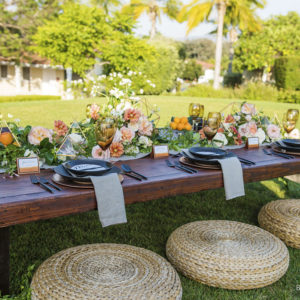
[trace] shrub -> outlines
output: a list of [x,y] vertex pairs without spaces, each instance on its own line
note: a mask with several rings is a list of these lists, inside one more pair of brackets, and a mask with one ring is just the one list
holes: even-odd
[[203,73],[202,66],[198,64],[197,63],[195,59],[191,59],[187,61],[186,61],[184,65],[184,69],[182,77],[183,79],[193,81],[194,79],[198,79]]
[[242,83],[242,74],[238,73],[233,73],[229,74],[226,74],[224,77],[224,86],[228,87],[235,88],[241,85]]
[[54,100],[59,100],[62,98],[59,96],[54,96],[36,95],[19,95],[17,96],[0,96],[0,103],[5,102],[14,102],[33,101],[37,101]]
[[300,91],[293,91],[287,90],[285,91],[280,91],[278,94],[278,101],[280,102],[291,103],[300,104]]
[[274,71],[274,72],[276,83],[277,88],[281,89],[294,90],[300,90],[300,57],[280,57],[275,60]]

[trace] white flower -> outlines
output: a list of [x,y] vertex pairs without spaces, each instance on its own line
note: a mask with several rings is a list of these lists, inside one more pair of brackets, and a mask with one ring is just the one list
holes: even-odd
[[238,115],[234,115],[235,122],[236,120],[238,122],[239,121],[241,117]]
[[109,110],[112,110],[113,107],[111,107],[113,106],[109,104],[108,107]]
[[232,137],[233,135],[230,131],[228,134],[229,137]]
[[130,76],[132,76],[133,73],[134,72],[130,70],[127,75]]
[[139,152],[139,148],[136,146],[132,146],[128,147],[125,151],[125,153],[126,155],[131,154],[138,154]]
[[152,140],[145,136],[140,136],[138,142],[139,144],[145,147],[151,147],[152,145]]
[[135,97],[133,96],[129,98],[131,100],[135,102],[139,102],[141,98],[139,97]]
[[226,137],[223,133],[218,133],[214,136],[213,140],[214,144],[218,146],[219,147],[223,146],[224,144],[224,146],[228,144],[228,141]]
[[14,121],[17,123],[21,122],[20,121],[20,119],[15,119]]
[[227,131],[228,131],[231,125],[231,123],[224,123],[222,124],[226,132]]
[[111,95],[117,98],[120,98],[124,96],[124,92],[120,90],[117,88],[112,88],[114,89],[110,90],[109,94],[110,92],[110,96]]
[[143,88],[142,90],[141,88],[139,92],[141,93],[139,94],[141,94],[145,93],[144,92]]
[[149,85],[152,87],[155,88],[156,86],[154,83]]
[[118,128],[113,139],[113,142],[120,142],[122,138],[122,134]]
[[150,84],[151,84],[151,81],[148,79],[145,81]]
[[259,141],[260,145],[261,144],[265,141],[266,137],[266,135],[263,129],[262,128],[258,128],[257,132],[256,133],[256,137],[258,137]]
[[73,133],[69,135],[69,137],[71,141],[72,144],[80,144],[84,143],[84,140],[81,135],[80,135],[76,133]]
[[123,75],[120,73],[117,74],[119,78],[123,78]]
[[120,83],[121,86],[126,85],[131,86],[132,81],[130,79],[124,78],[120,81],[119,85]]
[[128,124],[128,128],[130,128],[133,132],[137,132],[139,128],[139,126],[138,122],[134,123],[135,124],[130,123]]
[[183,79],[182,79],[178,77],[177,77],[176,81],[180,83],[183,83],[184,82]]
[[138,72],[138,75],[142,75],[142,72]]
[[7,160],[3,160],[1,163],[1,165],[2,167],[7,165],[8,163],[8,161]]
[[246,115],[245,118],[248,122],[250,122],[252,118],[252,116],[250,115]]
[[296,128],[292,130],[288,135],[289,138],[295,139],[299,139],[300,137],[300,133],[298,129]]
[[26,149],[25,154],[24,152],[24,157],[37,157],[37,156],[32,150]]

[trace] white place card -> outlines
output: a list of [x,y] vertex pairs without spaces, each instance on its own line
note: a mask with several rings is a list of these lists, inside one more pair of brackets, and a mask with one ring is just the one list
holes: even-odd
[[153,148],[152,153],[152,157],[155,158],[165,157],[169,156],[169,150],[168,145],[154,145]]
[[249,137],[247,140],[246,146],[248,149],[255,148],[259,148],[259,141],[258,137]]
[[17,158],[17,168],[18,174],[27,174],[38,173],[40,172],[39,163],[39,158],[37,157],[24,157],[20,158]]

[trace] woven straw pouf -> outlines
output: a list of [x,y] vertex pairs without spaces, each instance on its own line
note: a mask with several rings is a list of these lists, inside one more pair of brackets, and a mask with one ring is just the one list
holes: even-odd
[[258,217],[258,221],[261,227],[270,232],[279,238],[283,241],[288,245],[295,248],[300,249],[300,200],[293,199],[291,200],[281,200],[273,201],[265,205],[260,211]]
[[289,254],[287,248],[283,242],[268,232],[258,227],[244,223],[229,221],[213,220],[211,221],[203,221],[193,222],[182,226],[175,230],[170,236],[167,242],[166,249],[167,256],[176,269],[188,277],[195,280],[208,285],[221,288],[238,290],[259,288],[273,283],[282,277],[287,270],[289,263]]
[[49,299],[54,300],[79,300],[84,299],[88,300],[99,299],[113,300],[122,299],[134,299],[138,300],[159,299],[163,300],[172,299],[181,299],[182,291],[180,280],[178,275],[169,262],[154,252],[141,248],[128,245],[110,244],[93,244],[89,245],[84,245],[64,250],[54,255],[42,263],[34,275],[31,285],[32,293],[32,300],[45,300]]

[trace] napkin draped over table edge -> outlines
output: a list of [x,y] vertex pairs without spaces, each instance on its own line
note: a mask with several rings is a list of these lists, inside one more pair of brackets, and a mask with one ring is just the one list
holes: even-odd
[[127,223],[126,213],[125,206],[123,190],[117,173],[112,173],[102,176],[90,176],[91,180],[94,186],[97,203],[98,209],[98,213],[100,221],[103,227],[105,227],[118,224]]

